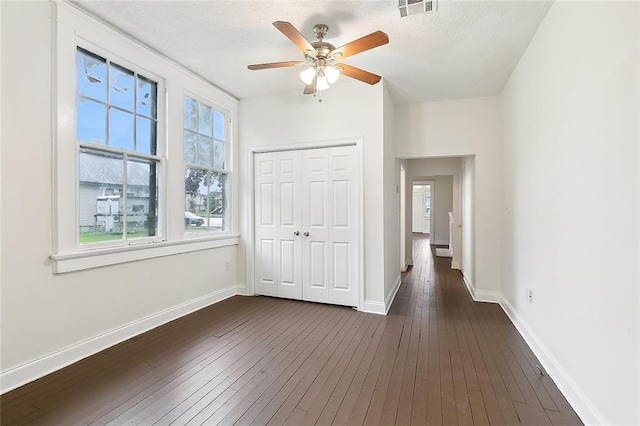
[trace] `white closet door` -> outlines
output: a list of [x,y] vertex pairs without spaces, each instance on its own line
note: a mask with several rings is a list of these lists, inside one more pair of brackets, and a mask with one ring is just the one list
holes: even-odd
[[357,306],[359,264],[358,249],[358,177],[355,147],[336,147],[321,149],[255,154],[255,192],[255,281],[257,294],[352,306]]
[[329,301],[329,267],[328,263],[329,251],[329,225],[328,218],[329,212],[328,199],[329,195],[328,168],[328,156],[327,149],[304,150],[302,155],[304,167],[303,172],[303,264],[303,300],[326,303]]
[[298,299],[302,298],[301,236],[294,234],[300,231],[301,220],[300,198],[301,172],[300,153],[295,152],[255,154],[255,227],[256,231],[255,282],[257,294]]
[[328,237],[327,241],[329,281],[328,288],[329,303],[351,306],[357,306],[358,267],[359,263],[358,252],[359,218],[358,201],[358,175],[355,146],[331,148],[328,152]]

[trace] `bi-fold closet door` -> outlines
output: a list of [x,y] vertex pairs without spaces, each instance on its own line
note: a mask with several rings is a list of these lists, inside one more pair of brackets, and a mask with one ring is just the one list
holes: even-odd
[[260,153],[254,155],[255,234],[255,294],[351,306],[358,306],[359,240],[358,178],[355,146],[339,147]]

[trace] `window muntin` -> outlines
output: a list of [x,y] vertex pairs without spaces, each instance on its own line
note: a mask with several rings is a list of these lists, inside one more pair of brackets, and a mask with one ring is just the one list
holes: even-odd
[[[183,155],[185,166],[185,234],[219,232],[228,230],[228,220],[227,203],[228,171],[226,167],[226,140],[225,113],[211,106],[185,95],[183,106]],[[197,217],[202,218],[202,222]]]
[[161,159],[157,154],[157,109],[157,83],[150,79],[79,47],[76,52],[76,138],[79,151],[78,243],[86,248],[98,245],[116,246],[126,244],[132,240],[155,239],[160,233],[158,227],[158,179]]

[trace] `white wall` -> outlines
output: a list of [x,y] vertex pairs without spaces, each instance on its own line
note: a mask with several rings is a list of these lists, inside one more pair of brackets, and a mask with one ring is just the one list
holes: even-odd
[[383,133],[384,141],[383,158],[384,170],[384,184],[384,255],[385,281],[384,286],[385,307],[387,311],[400,282],[400,205],[399,189],[400,169],[400,160],[395,158],[395,105],[384,81],[383,91],[384,125]]
[[[639,340],[638,289],[638,216],[638,72],[638,2],[555,2],[511,77],[503,93],[504,143],[504,207],[503,294],[505,306],[539,354],[548,371],[585,422],[596,424],[640,424],[638,381]],[[533,303],[527,303],[525,288],[533,289]],[[477,203],[481,203],[482,189],[478,184]],[[478,228],[484,227],[482,216],[477,215]],[[482,165],[478,157],[477,170],[479,176]]]
[[397,106],[396,111],[396,156],[404,159],[415,158],[463,156],[475,156],[475,173],[474,177],[476,190],[475,207],[476,222],[483,225],[477,227],[475,233],[476,272],[475,281],[470,284],[478,300],[498,301],[501,279],[501,187],[502,179],[500,97],[485,97],[479,98],[445,101],[411,105]]
[[294,144],[362,136],[364,164],[363,179],[364,201],[364,267],[365,299],[380,307],[384,305],[385,273],[384,227],[385,221],[385,196],[386,192],[384,179],[385,165],[383,158],[384,143],[383,88],[382,84],[371,86],[357,82],[345,82],[325,92],[321,103],[311,96],[302,96],[299,91],[261,97],[244,99],[240,102],[240,145],[242,178],[240,190],[244,194],[240,208],[245,219],[241,231],[242,242],[246,247],[252,237],[250,233],[251,225],[250,201],[252,196],[252,185],[249,174],[249,147],[283,147]]
[[52,159],[51,84],[52,76],[51,4],[47,2],[0,2],[1,16],[2,105],[12,105],[2,111],[1,158],[2,211],[1,320],[2,348],[0,368],[3,376],[3,390],[62,366],[169,319],[173,315],[203,306],[221,291],[235,292],[237,281],[235,270],[225,271],[224,260],[237,265],[236,246],[214,249],[71,273],[54,275],[49,257],[52,250]]

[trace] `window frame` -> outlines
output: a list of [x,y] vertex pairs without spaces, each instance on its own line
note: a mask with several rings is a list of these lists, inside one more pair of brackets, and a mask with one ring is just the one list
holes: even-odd
[[[231,215],[231,203],[229,199],[229,194],[231,193],[232,177],[232,172],[230,164],[231,155],[230,128],[233,121],[231,111],[221,106],[215,102],[201,95],[185,89],[182,100],[187,97],[222,113],[224,117],[224,130],[223,141],[225,145],[224,160],[224,170],[213,166],[210,167],[186,162],[184,158],[184,131],[187,130],[184,126],[184,119],[182,123],[182,135],[183,173],[188,168],[193,168],[216,173],[221,173],[225,175],[225,212],[224,217],[226,228],[218,231],[196,232],[188,232],[184,230],[185,238],[190,239],[206,238],[212,236],[229,234],[233,227],[233,221]],[[183,206],[187,204],[187,193],[183,189]],[[211,141],[219,140],[212,134]],[[200,134],[198,131],[194,133]]]
[[[156,155],[149,154],[103,145],[79,141],[74,137],[76,145],[76,203],[76,252],[81,252],[99,249],[118,248],[166,241],[165,208],[168,194],[162,191],[167,161],[166,154],[166,126],[165,113],[166,105],[164,101],[165,97],[160,95],[165,93],[165,79],[159,75],[129,61],[125,58],[115,55],[84,39],[77,39],[77,47],[107,60],[107,66],[114,64],[149,79],[153,80],[156,84]],[[122,155],[123,164],[127,162],[129,158],[157,161],[158,165],[156,194],[157,198],[156,206],[157,212],[157,235],[149,237],[142,237],[130,239],[124,237],[120,240],[113,240],[90,243],[80,243],[80,236],[80,154],[82,150]],[[74,127],[77,123],[77,118],[74,112]],[[111,106],[111,103],[103,102],[107,106]],[[109,131],[108,125],[106,129],[107,135]],[[138,115],[134,113],[134,120]],[[76,100],[78,95],[76,89]],[[77,77],[75,71],[73,75]]]
[[[52,101],[51,105],[52,123],[52,227],[51,262],[54,273],[63,273],[141,260],[230,246],[239,244],[237,209],[239,200],[234,172],[237,165],[237,118],[239,101],[194,73],[83,11],[75,5],[65,2],[52,2]],[[126,245],[93,246],[79,249],[79,145],[76,139],[76,56],[77,46],[102,56],[157,82],[158,154],[161,158],[158,173],[158,240],[131,239]],[[227,204],[228,228],[226,232],[210,233],[192,238],[184,233],[184,164],[182,160],[182,101],[186,94],[200,98],[222,111],[228,111],[230,123],[226,125]]]

